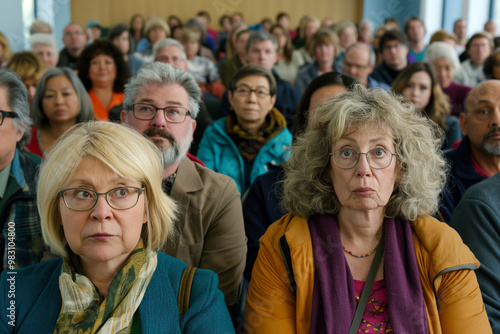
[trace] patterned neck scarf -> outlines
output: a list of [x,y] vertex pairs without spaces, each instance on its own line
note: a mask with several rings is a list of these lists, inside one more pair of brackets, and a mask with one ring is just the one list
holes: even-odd
[[157,253],[144,250],[142,239],[138,244],[124,265],[116,275],[110,284],[106,298],[102,299],[95,285],[86,277],[79,257],[69,250],[69,258],[64,258],[61,274],[59,278],[59,284],[62,297],[62,308],[55,327],[54,333],[69,333],[76,334],[99,333],[130,333],[133,317],[140,304],[157,265]]
[[236,145],[244,160],[250,162],[254,161],[255,158],[260,149],[272,138],[279,134],[282,130],[286,128],[286,121],[283,115],[274,107],[268,114],[262,127],[258,131],[257,135],[255,136],[251,134],[238,124],[235,112],[231,111],[226,120],[226,127],[229,135]]

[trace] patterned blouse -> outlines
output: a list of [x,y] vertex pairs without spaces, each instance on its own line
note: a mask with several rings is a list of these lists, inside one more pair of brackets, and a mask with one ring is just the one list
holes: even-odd
[[[361,323],[359,328],[358,333],[394,333],[390,322],[390,314],[388,306],[387,290],[384,280],[374,281],[372,288]],[[355,293],[357,304],[358,302],[365,283],[364,281],[360,281],[354,280]]]

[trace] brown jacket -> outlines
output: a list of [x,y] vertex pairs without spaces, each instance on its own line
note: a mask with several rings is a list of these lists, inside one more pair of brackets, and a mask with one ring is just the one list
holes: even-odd
[[164,252],[183,261],[190,266],[213,270],[219,276],[219,288],[224,293],[226,304],[230,307],[236,302],[240,283],[246,260],[246,244],[240,195],[234,182],[231,178],[215,172],[185,158],[180,163],[172,190],[171,196],[179,204],[179,216],[175,223],[176,235],[167,242],[163,249]]
[[[245,333],[309,333],[314,283],[314,257],[310,233],[306,219],[288,214],[270,226],[265,234],[260,240],[260,248],[258,257],[255,263],[249,288],[245,313]],[[453,229],[447,225],[427,216],[412,223],[413,237],[424,297],[430,334],[447,333],[475,334],[492,333],[490,327],[475,274],[470,268],[479,268],[479,262]],[[285,233],[290,249],[293,270],[297,285],[296,298],[293,294],[279,247],[279,238]],[[409,314],[409,326],[412,318]]]

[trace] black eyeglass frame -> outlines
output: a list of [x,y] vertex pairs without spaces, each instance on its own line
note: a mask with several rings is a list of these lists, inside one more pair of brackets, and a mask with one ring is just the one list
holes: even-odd
[[0,126],[2,125],[5,117],[16,118],[20,117],[19,116],[17,113],[9,111],[0,110],[0,113],[2,116],[0,120]]
[[[130,105],[127,109],[133,112],[134,117],[140,120],[151,120],[155,118],[159,110],[163,110],[163,114],[167,122],[175,124],[183,123],[186,120],[187,116],[191,117],[191,112],[189,109],[179,106],[167,106],[163,108],[160,108],[154,105],[147,103],[137,103]],[[149,106],[155,108],[155,112],[151,118],[143,118],[137,117],[136,113],[135,112],[135,106],[138,105],[144,105]],[[186,112],[182,121],[174,122],[168,119],[166,115],[166,111],[170,108],[179,108],[185,110]]]

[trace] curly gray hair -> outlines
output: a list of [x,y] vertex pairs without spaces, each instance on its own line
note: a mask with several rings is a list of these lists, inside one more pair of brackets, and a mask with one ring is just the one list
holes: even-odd
[[390,94],[381,89],[367,89],[358,84],[350,91],[340,94],[318,106],[314,111],[315,116],[305,132],[295,141],[289,161],[285,165],[286,176],[283,182],[284,190],[283,205],[287,211],[306,218],[316,214],[338,212],[341,205],[336,195],[329,173],[331,147],[345,134],[358,128],[387,128],[392,132],[400,177],[396,183],[394,191],[385,208],[384,213],[386,217],[398,217],[412,221],[419,216],[436,212],[438,208],[438,197],[445,183],[447,166],[439,151],[442,141],[439,127],[415,108],[413,104],[398,96]]

